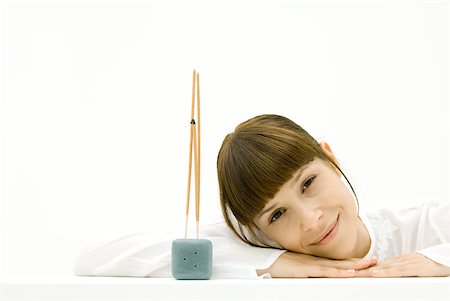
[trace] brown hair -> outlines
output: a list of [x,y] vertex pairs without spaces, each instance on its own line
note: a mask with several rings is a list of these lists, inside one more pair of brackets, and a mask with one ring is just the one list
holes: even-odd
[[[278,115],[261,115],[250,119],[238,125],[233,133],[228,134],[224,139],[217,158],[217,169],[222,213],[227,224],[242,241],[252,246],[265,247],[274,247],[261,240],[261,234],[255,234],[258,228],[254,221],[255,216],[261,212],[268,201],[274,197],[284,183],[288,181],[298,169],[316,158],[326,160],[344,176],[351,188],[357,200],[356,194],[346,176],[332,159],[323,150],[318,142],[300,126],[289,119]],[[236,220],[239,228],[239,233],[231,222],[232,214]],[[245,234],[244,227],[248,230],[252,237]],[[256,238],[256,242],[250,238]]]

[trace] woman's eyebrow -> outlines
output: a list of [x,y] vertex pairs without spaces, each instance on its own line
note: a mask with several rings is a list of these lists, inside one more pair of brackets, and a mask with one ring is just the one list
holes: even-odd
[[276,208],[276,204],[274,204],[268,208],[264,210],[258,215],[258,219],[262,219],[261,218],[266,212],[271,211],[275,206]]
[[294,179],[291,184],[291,188],[298,182],[304,171],[306,169],[310,166],[310,163],[306,164],[299,169],[294,177]]

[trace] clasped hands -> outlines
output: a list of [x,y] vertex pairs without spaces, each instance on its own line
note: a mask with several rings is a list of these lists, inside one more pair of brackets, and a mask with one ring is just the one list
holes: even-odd
[[281,255],[273,265],[267,269],[263,270],[257,270],[258,275],[266,273],[270,273],[272,278],[303,278],[316,277],[329,278],[376,277],[386,278],[393,277],[425,277],[450,276],[450,267],[438,263],[418,253],[412,253],[399,256],[391,260],[384,261],[379,263],[377,258],[373,257],[366,260],[358,258],[347,259],[343,260],[336,260],[319,257],[287,251]]

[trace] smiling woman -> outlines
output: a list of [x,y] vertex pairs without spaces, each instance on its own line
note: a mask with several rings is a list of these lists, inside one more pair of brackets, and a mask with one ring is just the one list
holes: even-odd
[[[218,155],[217,166],[222,208],[226,222],[243,241],[251,245],[259,246],[237,231],[233,226],[228,213],[229,209],[233,215],[261,244],[274,247],[273,240],[280,247],[307,254],[318,253],[318,251],[304,249],[306,241],[312,247],[319,237],[323,238],[331,229],[337,219],[338,214],[342,213],[341,224],[351,223],[348,230],[353,229],[347,235],[349,241],[359,238],[359,242],[365,242],[365,246],[360,247],[351,254],[337,254],[331,258],[340,259],[350,256],[355,257],[362,252],[364,248],[368,250],[367,230],[364,237],[363,223],[357,220],[357,198],[352,186],[340,168],[338,163],[327,142],[319,143],[301,127],[287,118],[276,115],[261,115],[240,124],[233,133],[226,136]],[[271,238],[273,243],[268,243],[255,233],[258,229]],[[353,191],[353,196],[341,180],[342,174]],[[301,226],[306,235],[293,234],[292,230],[300,230]],[[332,255],[319,251],[319,256]],[[326,214],[319,208],[328,208]],[[320,220],[320,224],[312,225]],[[342,208],[341,212],[336,209]]]
[[[326,142],[319,143],[300,126],[289,119],[279,115],[260,115],[238,125],[234,132],[226,136],[218,155],[217,166],[222,210],[226,223],[242,241],[252,246],[282,248],[299,254],[331,259],[346,260],[365,257],[374,253],[375,240],[370,236],[368,222],[364,223],[359,214],[357,197],[347,178],[341,170],[339,164],[330,147]],[[396,256],[402,255],[402,262],[396,261],[371,268],[348,264],[347,267],[357,275],[375,275],[396,276],[450,276],[450,224],[448,204],[427,204],[414,211],[411,209],[404,211],[404,216],[397,215],[397,221],[409,221],[394,228],[388,219],[384,219],[385,229],[380,229],[379,236],[389,237],[392,242],[382,240],[378,243],[385,246],[377,255],[383,255],[387,252]],[[292,276],[292,265],[299,264],[298,257],[283,263],[276,262],[268,271],[280,277]],[[431,227],[425,236],[423,230],[406,233],[405,225],[415,230],[427,219]],[[302,276],[314,276],[322,266],[313,262],[308,263],[313,272]],[[422,252],[429,257],[417,256],[418,248],[427,250]],[[343,176],[352,190],[352,194],[346,186],[342,178]],[[416,216],[417,220],[411,220],[412,211]],[[386,243],[391,243],[390,249],[386,249]],[[233,218],[237,221],[238,227],[232,222]],[[427,247],[434,247],[435,254]],[[384,266],[384,274],[378,271]]]
[[[213,242],[213,269],[211,279],[232,278],[363,277],[450,276],[450,202],[441,203],[433,200],[412,203],[400,208],[382,208],[370,211],[359,210],[359,203],[353,188],[339,167],[339,162],[326,142],[319,143],[298,125],[285,117],[274,115],[262,115],[251,119],[239,125],[234,132],[226,136],[217,159],[217,163],[221,203],[224,220],[201,227],[201,236]],[[170,243],[174,237],[163,237],[140,233],[88,247],[81,253],[74,266],[76,275],[110,276],[170,277]]]

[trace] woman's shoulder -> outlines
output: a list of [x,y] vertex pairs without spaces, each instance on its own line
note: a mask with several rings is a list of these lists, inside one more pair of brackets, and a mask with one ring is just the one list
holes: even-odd
[[382,206],[373,206],[362,211],[366,216],[374,228],[389,228],[385,225],[393,225],[390,228],[418,231],[420,226],[424,227],[429,224],[441,223],[449,223],[450,219],[450,202],[443,201],[436,198],[426,197],[421,197]]
[[403,202],[399,202],[382,206],[372,206],[370,210],[366,209],[361,212],[361,216],[370,233],[373,244],[370,251],[384,260],[397,256],[401,254],[414,251],[418,248],[426,247],[438,244],[449,239],[450,229],[450,202],[441,201],[435,198],[416,198]]
[[425,211],[432,210],[435,208],[450,208],[450,201],[444,201],[435,197],[418,197],[405,200],[400,200],[398,201],[380,204],[373,204],[365,207],[363,211],[369,215],[380,214],[390,214],[388,213],[404,214],[406,215]]

